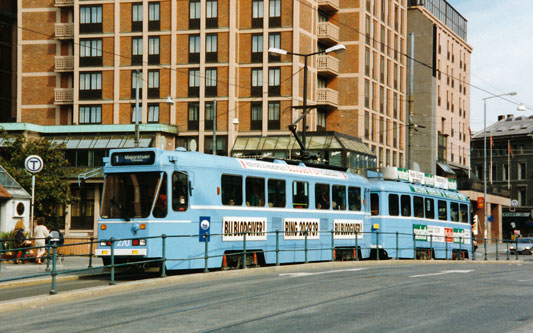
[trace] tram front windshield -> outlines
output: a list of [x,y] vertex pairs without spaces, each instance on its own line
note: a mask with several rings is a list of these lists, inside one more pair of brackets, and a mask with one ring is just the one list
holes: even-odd
[[105,179],[103,198],[101,213],[101,218],[120,218],[124,219],[137,218],[144,218],[150,216],[150,211],[153,205],[155,195],[161,180],[161,173],[157,172],[146,172],[142,173],[132,173],[108,174]]

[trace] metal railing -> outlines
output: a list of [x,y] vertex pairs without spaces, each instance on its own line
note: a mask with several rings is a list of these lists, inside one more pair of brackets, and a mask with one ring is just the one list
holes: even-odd
[[[105,268],[109,269],[110,285],[115,285],[115,272],[117,268],[135,265],[156,263],[161,265],[161,277],[166,277],[166,263],[172,261],[184,262],[194,260],[204,260],[203,272],[209,272],[209,259],[220,258],[224,266],[227,254],[239,258],[238,262],[243,262],[237,267],[248,268],[248,262],[258,265],[257,254],[275,253],[275,265],[279,266],[281,262],[279,255],[285,252],[303,253],[303,259],[295,261],[309,263],[309,253],[319,251],[331,251],[330,261],[361,260],[360,253],[365,250],[377,260],[382,260],[381,254],[386,250],[388,259],[397,260],[405,256],[406,251],[414,251],[408,256],[416,259],[430,259],[441,257],[445,260],[456,259],[466,259],[465,255],[472,253],[472,260],[476,260],[476,251],[487,261],[489,254],[497,260],[510,260],[512,253],[518,261],[518,240],[485,239],[482,248],[475,250],[473,239],[460,236],[444,236],[422,235],[413,233],[361,232],[351,233],[353,243],[349,244],[345,238],[341,240],[334,238],[340,234],[336,231],[321,231],[320,234],[331,239],[328,246],[324,247],[324,237],[314,238],[310,237],[307,231],[303,232],[303,239],[299,239],[298,246],[289,249],[280,247],[280,237],[285,237],[282,230],[261,233],[275,235],[275,245],[264,246],[260,251],[249,249],[249,244],[257,241],[246,239],[256,235],[252,233],[216,234],[192,235],[166,235],[135,238],[109,239],[110,263],[102,266],[94,267],[92,263],[94,255],[95,245],[98,241],[91,237],[89,241],[59,245],[52,243],[46,244],[46,255],[42,257],[46,262],[46,271],[42,273],[20,276],[4,279],[0,279],[0,283],[10,281],[50,276],[52,280],[50,294],[56,294],[56,279],[58,275],[86,272],[97,269]],[[161,257],[154,258],[132,262],[116,262],[115,248],[118,241],[131,241],[135,239],[161,239]],[[88,268],[82,268],[58,271],[57,266],[59,249],[67,247],[89,245],[89,252],[80,256],[88,258]],[[198,239],[203,236],[204,242],[203,253],[194,257],[182,258],[167,258],[167,253],[170,241],[192,237]],[[219,254],[209,255],[210,238],[236,236],[242,237],[242,248],[236,249],[234,245],[231,254],[218,249]],[[13,239],[0,239],[0,273],[2,269],[2,262],[15,259],[4,259],[3,255],[8,252],[26,251],[43,248],[34,246],[30,247],[4,249],[4,243]],[[364,236],[371,234],[372,242],[367,248],[362,245],[370,243]],[[382,245],[383,237],[388,237],[388,244],[393,244],[386,247]],[[34,257],[26,257],[21,260],[30,260]],[[407,245],[401,246],[407,240],[409,241]],[[454,248],[448,244],[459,245]],[[486,244],[491,240],[494,244]],[[352,255],[345,255],[351,251]],[[339,252],[343,253],[339,259]],[[499,252],[504,252],[502,257]]]

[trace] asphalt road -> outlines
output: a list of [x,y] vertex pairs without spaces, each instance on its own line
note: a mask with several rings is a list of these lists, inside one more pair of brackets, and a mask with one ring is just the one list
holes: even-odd
[[173,331],[323,331],[335,332],[372,331],[437,332],[461,331],[496,332],[533,330],[533,264],[430,263],[432,264],[400,263],[376,263],[326,264],[286,267],[279,269],[250,269],[246,272],[216,273],[192,275],[158,287],[157,281],[148,289],[133,286],[121,293],[78,299],[0,314],[3,332],[55,332],[67,330],[73,332],[110,331],[116,332]]

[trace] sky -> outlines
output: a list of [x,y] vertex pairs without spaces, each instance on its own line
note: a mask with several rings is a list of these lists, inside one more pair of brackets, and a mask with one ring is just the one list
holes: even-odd
[[[476,88],[476,86],[496,95],[517,91],[517,95],[504,97],[507,101],[497,98],[486,99],[487,117],[487,127],[496,122],[498,115],[506,114],[523,115],[533,115],[533,0],[448,0],[449,4],[453,6],[461,15],[467,19],[467,42],[473,49],[471,60],[471,109],[470,126],[473,133],[484,129],[484,98],[492,95]],[[523,103],[527,107],[527,111],[517,111],[518,103]]]

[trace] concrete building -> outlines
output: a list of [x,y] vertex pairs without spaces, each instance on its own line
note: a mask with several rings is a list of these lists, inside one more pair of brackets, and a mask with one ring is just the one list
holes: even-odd
[[453,176],[455,170],[468,173],[470,166],[470,136],[469,132],[470,116],[470,57],[473,49],[467,42],[467,20],[445,0],[410,0],[408,11],[408,43],[412,40],[413,56],[415,60],[409,68],[408,80],[412,72],[412,92],[408,91],[410,95],[410,121],[407,135],[408,147],[408,157],[411,161],[411,169],[416,162],[421,171],[444,176]]
[[[332,138],[344,142],[337,148],[342,157],[320,156],[322,162],[343,165],[362,170],[376,165],[405,167],[406,89],[406,60],[407,0],[314,0],[304,1],[282,0],[127,0],[35,0],[17,2],[16,61],[16,105],[10,117],[14,122],[1,124],[6,130],[67,143],[67,157],[72,165],[92,169],[98,167],[110,148],[134,147],[135,119],[139,115],[140,145],[172,149],[180,147],[212,153],[214,118],[216,125],[216,150],[218,154],[230,155],[239,138],[287,137],[293,142],[288,127],[300,116],[304,90],[304,57],[267,54],[270,46],[301,54],[318,52],[337,44],[346,45],[345,52],[313,55],[308,60],[307,100],[311,110],[307,116],[307,131],[317,138],[315,142],[328,142]],[[92,235],[97,217],[101,178],[86,179],[89,188],[82,190],[73,184],[72,191],[85,199],[83,207],[66,207],[66,231]],[[256,151],[242,150],[249,155],[261,155],[266,148],[256,144]],[[139,99],[135,94],[139,82]],[[138,99],[140,112],[135,112]]]
[[[487,190],[489,194],[494,194],[494,188],[507,195],[508,199],[500,209],[498,215],[501,219],[501,224],[495,226],[491,223],[494,229],[501,233],[502,239],[511,239],[516,230],[519,236],[533,236],[533,218],[532,214],[533,204],[533,187],[530,183],[533,179],[531,168],[533,161],[530,153],[533,149],[532,135],[533,131],[533,116],[523,116],[503,115],[498,117],[498,122],[487,127],[485,132],[487,141],[486,145],[487,175]],[[484,131],[479,131],[472,139],[472,172],[478,179],[483,179],[484,143],[483,145]],[[511,200],[516,200],[517,207],[511,207]],[[489,215],[494,215],[494,208],[489,210]],[[496,232],[492,231],[493,237]]]

